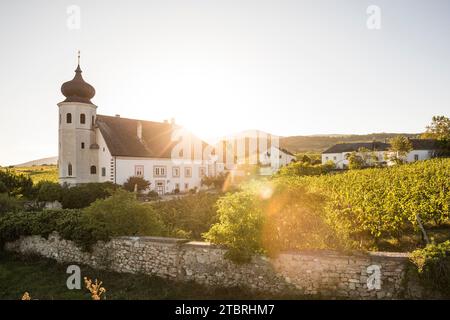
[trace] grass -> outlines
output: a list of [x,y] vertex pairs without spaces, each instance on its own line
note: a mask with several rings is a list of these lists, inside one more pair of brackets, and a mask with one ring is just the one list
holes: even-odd
[[30,177],[33,181],[34,185],[35,184],[41,181],[45,181],[58,182],[58,169],[56,165],[46,165],[44,166],[21,167],[8,168],[10,170],[18,174],[23,174]]
[[[32,299],[45,300],[64,300],[68,299],[83,300],[90,300],[90,295],[84,286],[82,279],[82,290],[69,290],[66,286],[66,281],[69,276],[66,272],[68,263],[60,264],[52,260],[34,256],[26,256],[10,253],[0,252],[0,300],[20,300],[25,291],[29,293]],[[251,294],[244,288],[222,288],[210,289],[192,282],[186,283],[176,282],[157,277],[137,274],[129,274],[98,270],[85,266],[79,265],[81,269],[81,277],[86,277],[103,281],[103,285],[107,290],[104,295],[107,300],[126,300],[191,299],[270,299],[277,298],[269,294]],[[291,295],[278,298],[295,299],[304,299],[304,297]]]

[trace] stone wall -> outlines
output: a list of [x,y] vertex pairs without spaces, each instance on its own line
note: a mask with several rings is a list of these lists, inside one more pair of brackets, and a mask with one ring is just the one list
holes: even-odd
[[180,239],[149,237],[117,237],[106,243],[98,242],[90,253],[83,252],[73,242],[62,239],[54,233],[47,239],[37,236],[29,236],[5,245],[6,250],[24,253],[32,253],[54,259],[60,262],[85,264],[93,267],[123,272],[149,274],[180,281],[193,281],[210,286],[221,286],[225,287],[242,286],[254,291],[269,292],[273,294],[290,292],[300,294],[361,299],[386,299],[411,297],[411,287],[406,276],[408,261],[407,253],[356,253],[346,254],[330,251],[313,251],[285,252],[274,258],[255,256],[250,263],[237,265],[223,257],[226,250],[204,242],[189,242]]

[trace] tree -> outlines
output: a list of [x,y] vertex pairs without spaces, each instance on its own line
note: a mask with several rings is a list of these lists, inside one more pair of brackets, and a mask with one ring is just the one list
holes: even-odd
[[443,140],[450,140],[450,119],[444,116],[433,116],[432,119],[432,123],[426,127],[426,132],[421,135],[422,138],[434,139]]
[[48,202],[61,201],[63,189],[60,184],[52,182],[46,181],[42,181],[35,185],[35,189],[37,190],[37,200],[41,202]]
[[33,194],[33,183],[30,177],[20,174],[16,174],[9,170],[4,171],[0,171],[0,177],[1,189],[5,192],[12,196],[18,196],[31,197]]
[[396,154],[392,156],[391,156],[390,160],[395,162],[396,163],[403,163],[405,160],[405,158],[409,152],[413,149],[412,145],[408,138],[403,136],[397,136],[391,139],[390,140],[390,146],[391,144],[389,151],[390,151]]
[[349,164],[349,169],[353,170],[354,169],[362,169],[365,165],[364,159],[355,151],[352,152],[347,154],[346,155],[346,159],[348,160]]
[[67,186],[67,185],[63,187],[61,201],[62,207],[65,209],[75,209],[88,207],[93,202],[98,199],[103,199],[111,195],[112,191],[114,191],[118,186],[110,182],[104,183],[90,183],[82,184],[75,186],[71,187]]
[[219,190],[222,190],[228,177],[229,172],[225,173],[223,172],[215,176],[206,176],[202,178],[201,183],[202,185],[206,185],[208,187],[213,187]]
[[151,183],[143,178],[141,177],[135,176],[131,176],[133,177],[129,177],[127,181],[123,184],[124,189],[130,192],[138,191],[137,192],[143,191],[149,188]]

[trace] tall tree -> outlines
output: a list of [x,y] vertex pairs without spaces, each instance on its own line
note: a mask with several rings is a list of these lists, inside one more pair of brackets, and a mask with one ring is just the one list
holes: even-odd
[[396,154],[392,156],[390,160],[395,162],[398,163],[403,163],[405,160],[406,155],[413,149],[412,145],[408,138],[400,135],[390,139],[390,146],[391,144],[389,151],[390,151]]
[[433,115],[431,124],[426,127],[426,132],[421,135],[422,138],[431,138],[441,140],[450,140],[450,120],[448,117],[442,116],[434,116]]

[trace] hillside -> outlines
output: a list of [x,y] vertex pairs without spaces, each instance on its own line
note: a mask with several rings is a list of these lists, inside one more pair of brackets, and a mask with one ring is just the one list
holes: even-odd
[[403,135],[413,139],[420,134],[391,133],[372,133],[374,134],[358,135],[324,135],[302,136],[298,136],[282,137],[280,143],[282,147],[294,153],[311,151],[312,152],[321,152],[337,143],[352,142],[369,142],[374,140],[379,141],[383,141],[399,135]]
[[13,166],[16,167],[28,167],[37,166],[52,165],[56,165],[58,160],[58,157],[46,157],[48,158],[44,158],[31,161],[28,162],[15,165]]

